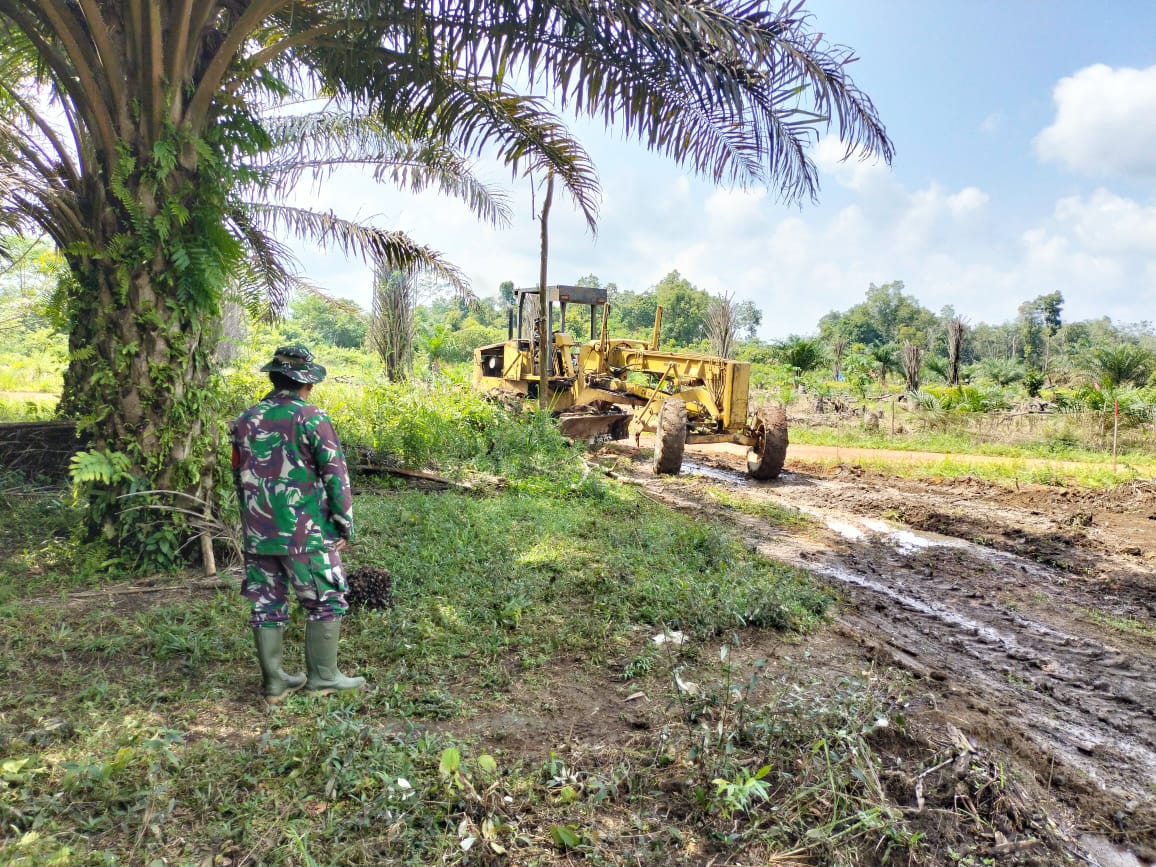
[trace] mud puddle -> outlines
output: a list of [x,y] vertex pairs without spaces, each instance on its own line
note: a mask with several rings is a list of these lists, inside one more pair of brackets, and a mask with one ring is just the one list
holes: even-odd
[[[751,545],[770,558],[804,568],[826,580],[844,599],[839,618],[871,658],[906,669],[935,694],[936,712],[1006,759],[1010,769],[1033,779],[1041,792],[1063,806],[1073,837],[1084,836],[1077,859],[1092,864],[1152,863],[1156,854],[1156,635],[1150,615],[1156,572],[1148,559],[1131,554],[1134,539],[1126,531],[1127,510],[1120,510],[1125,529],[1113,534],[1111,504],[1092,515],[1097,534],[1072,534],[1056,543],[1057,528],[1070,525],[1072,505],[1062,492],[999,490],[984,485],[851,476],[802,468],[771,483],[749,482],[738,460],[688,453],[688,477],[676,482],[637,476],[650,492],[678,507],[716,513],[741,529]],[[721,503],[710,493],[721,483],[733,497],[792,508],[815,519],[806,531],[787,529]],[[1042,544],[1004,544],[1035,534],[1065,548],[1065,557],[1056,559]],[[905,515],[943,515],[945,520],[906,522]]]

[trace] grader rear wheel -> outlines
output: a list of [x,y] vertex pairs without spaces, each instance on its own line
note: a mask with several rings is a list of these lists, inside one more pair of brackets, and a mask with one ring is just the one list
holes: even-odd
[[658,416],[653,457],[653,470],[656,475],[674,475],[680,472],[687,434],[687,412],[685,402],[677,399],[665,399]]
[[769,407],[758,410],[752,425],[752,430],[757,440],[756,444],[747,451],[747,471],[749,476],[757,480],[770,480],[778,477],[784,464],[788,445],[788,437],[786,413],[784,407]]

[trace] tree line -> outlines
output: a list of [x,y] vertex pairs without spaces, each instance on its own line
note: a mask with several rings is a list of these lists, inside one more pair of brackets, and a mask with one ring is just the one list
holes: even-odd
[[[610,306],[608,329],[615,336],[649,340],[658,306],[663,308],[662,341],[669,348],[720,354],[758,363],[779,364],[798,374],[849,382],[851,377],[884,386],[901,379],[912,392],[928,381],[954,385],[982,379],[1003,387],[1017,384],[1033,397],[1044,388],[1067,386],[1086,379],[1111,387],[1146,384],[1156,369],[1156,335],[1150,323],[1113,323],[1109,317],[1074,322],[1063,319],[1063,293],[1054,291],[1023,301],[1014,319],[1000,324],[974,323],[949,305],[936,313],[921,304],[899,280],[868,287],[862,301],[821,317],[813,334],[766,342],[757,335],[764,314],[752,299],[735,302],[728,293],[708,293],[674,269],[651,288],[630,291],[590,273],[574,281],[579,285],[604,289]],[[408,362],[416,349],[432,366],[469,361],[476,347],[505,339],[508,308],[513,304],[515,283],[506,280],[495,295],[469,299],[431,288],[427,297],[413,296],[410,316],[413,338]],[[303,295],[294,301],[283,334],[339,347],[362,348],[372,344],[375,315],[348,302],[333,303],[315,295]],[[728,308],[726,336],[711,335],[721,305]],[[409,367],[397,367],[397,377],[408,375]]]

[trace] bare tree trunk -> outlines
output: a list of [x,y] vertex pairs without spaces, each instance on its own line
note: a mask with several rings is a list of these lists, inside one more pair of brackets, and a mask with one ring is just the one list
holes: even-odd
[[963,342],[966,332],[966,320],[961,317],[955,317],[948,321],[946,326],[947,338],[948,365],[949,369],[948,384],[955,387],[959,384],[959,369]]
[[903,349],[903,363],[906,380],[906,387],[908,392],[918,391],[920,383],[920,370],[923,352],[923,346],[910,342],[905,342]]
[[538,337],[539,408],[544,411],[549,408],[549,380],[548,367],[550,348],[548,342],[550,338],[548,321],[549,315],[549,305],[547,295],[548,261],[548,219],[554,191],[554,175],[552,170],[547,174],[546,192],[541,214],[539,296],[540,304],[537,333]]
[[849,343],[848,339],[843,336],[838,336],[833,339],[831,346],[832,357],[834,362],[834,368],[833,373],[836,381],[841,380],[842,370],[842,363],[847,351]]
[[732,292],[710,297],[707,308],[707,334],[712,353],[720,357],[730,358],[733,352],[737,334],[739,309]]

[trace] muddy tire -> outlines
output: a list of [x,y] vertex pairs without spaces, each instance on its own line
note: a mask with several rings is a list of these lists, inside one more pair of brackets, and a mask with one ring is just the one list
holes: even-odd
[[784,464],[788,445],[788,434],[786,414],[784,407],[766,407],[757,412],[751,428],[758,442],[747,451],[747,474],[757,480],[770,480],[778,477]]
[[653,470],[656,475],[674,475],[680,472],[687,435],[687,412],[685,402],[677,399],[665,399],[658,416],[653,457]]

